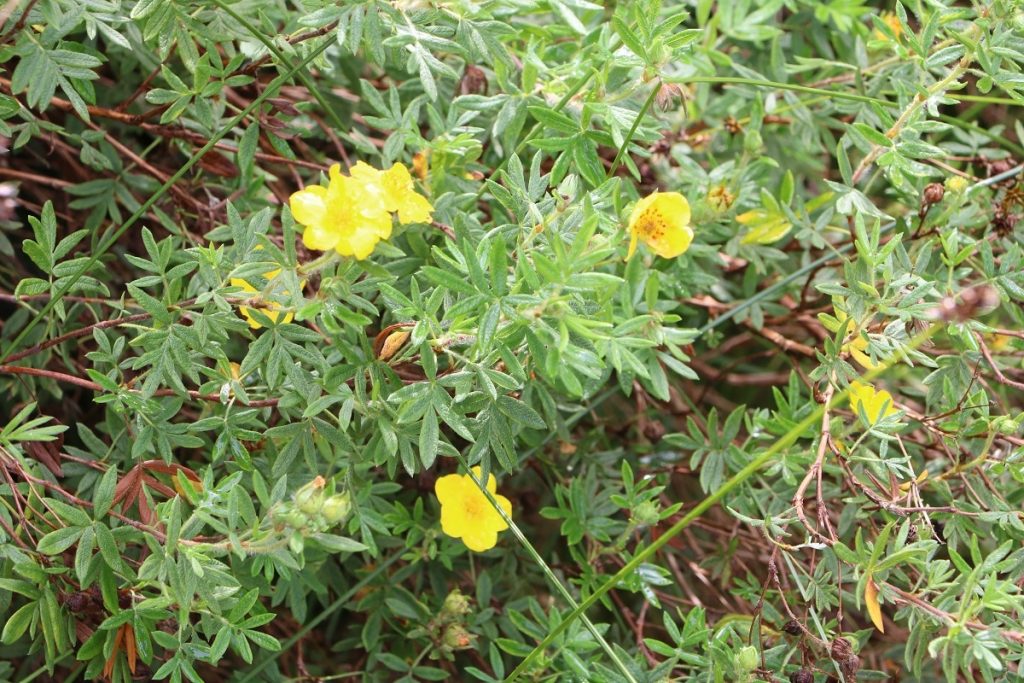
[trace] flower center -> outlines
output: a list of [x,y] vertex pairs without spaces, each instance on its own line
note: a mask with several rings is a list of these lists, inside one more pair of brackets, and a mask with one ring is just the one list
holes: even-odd
[[478,518],[484,515],[489,505],[488,501],[480,494],[475,496],[467,496],[463,504],[465,514],[469,517],[474,518]]
[[650,208],[641,215],[636,224],[637,231],[646,239],[655,240],[661,239],[664,235],[668,227],[666,220],[658,209]]

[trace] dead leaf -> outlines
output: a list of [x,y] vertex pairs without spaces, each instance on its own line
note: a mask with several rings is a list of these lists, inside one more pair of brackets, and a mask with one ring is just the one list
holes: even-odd
[[865,603],[870,619],[878,631],[884,633],[884,627],[880,605],[878,598],[878,590],[872,576],[868,575],[865,587],[864,595]]

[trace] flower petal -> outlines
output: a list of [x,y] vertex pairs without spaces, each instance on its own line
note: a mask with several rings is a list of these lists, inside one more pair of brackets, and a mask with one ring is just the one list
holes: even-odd
[[463,485],[463,475],[451,474],[438,478],[435,483],[435,493],[442,505],[453,504],[462,497]]
[[472,524],[465,514],[463,507],[459,504],[442,504],[441,513],[441,522],[442,530],[445,534],[454,538],[461,538],[472,530]]
[[[665,258],[674,258],[687,250],[693,238],[693,230],[689,228],[690,214],[689,202],[678,192],[655,193],[639,200],[631,215],[629,225],[631,239],[641,239],[647,243],[656,254]],[[629,257],[635,249],[635,245],[631,243]]]
[[241,288],[245,292],[253,293],[257,291],[249,282],[243,279],[239,278],[231,278],[229,282],[231,286]]
[[[488,475],[488,479],[485,483],[486,488],[492,495],[496,494],[496,490],[497,486],[495,477],[492,475]],[[472,468],[472,472],[478,480],[482,480],[482,469],[479,465]],[[477,487],[474,483],[473,487]],[[488,501],[488,506],[490,505]]]
[[498,536],[496,531],[485,528],[478,527],[466,531],[461,538],[466,547],[472,551],[477,552],[483,552],[492,548],[496,545]]
[[321,225],[327,217],[327,205],[326,198],[328,192],[327,188],[314,185],[294,193],[290,197],[289,204],[292,214],[297,223],[306,226]]
[[404,224],[417,223],[429,223],[432,219],[432,212],[433,208],[429,201],[418,193],[412,192],[401,199],[398,204],[398,216],[400,223]]
[[360,228],[349,234],[340,236],[335,247],[340,254],[347,256],[353,256],[358,260],[363,260],[369,257],[381,237],[370,229]]
[[305,246],[310,249],[320,251],[326,251],[335,248],[339,241],[340,236],[337,232],[326,230],[322,224],[308,225],[303,233],[302,239]]
[[[512,506],[510,500],[504,496],[496,494],[493,496],[504,512],[511,518],[512,514]],[[509,528],[508,524],[505,521],[495,510],[491,526],[496,531],[503,531]]]
[[688,225],[665,231],[659,238],[647,240],[649,245],[655,253],[664,258],[675,258],[687,251],[693,239],[693,231]]

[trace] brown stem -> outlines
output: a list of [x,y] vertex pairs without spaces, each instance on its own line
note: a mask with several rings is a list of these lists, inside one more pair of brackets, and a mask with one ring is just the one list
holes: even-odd
[[[45,378],[82,387],[97,392],[102,392],[106,390],[97,383],[69,374],[43,369],[9,365],[0,365],[0,374],[31,375]],[[190,390],[186,393],[191,399],[215,402],[220,402],[222,397],[218,394],[204,394],[195,390]],[[279,398],[269,398],[252,401],[246,404],[250,407],[269,407],[278,405]],[[160,389],[153,393],[153,397],[180,396],[180,392],[170,389]],[[130,390],[134,393],[140,393],[135,390]]]

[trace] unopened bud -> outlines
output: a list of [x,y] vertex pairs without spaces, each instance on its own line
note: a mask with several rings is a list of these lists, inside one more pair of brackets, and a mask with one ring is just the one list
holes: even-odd
[[633,510],[632,518],[634,522],[642,526],[651,526],[657,524],[660,520],[660,515],[657,505],[651,501],[644,501],[637,505]]
[[960,176],[952,176],[945,181],[945,186],[947,190],[958,194],[964,192],[969,185],[968,181],[964,178]]
[[708,192],[707,197],[707,203],[710,208],[721,214],[731,208],[735,201],[736,196],[723,184],[713,186]]
[[446,628],[444,634],[444,644],[453,650],[469,648],[472,644],[473,637],[461,624],[453,623]]
[[1012,418],[1004,415],[996,418],[992,423],[992,427],[994,431],[1004,436],[1012,436],[1016,434],[1020,426],[1018,422]]
[[325,522],[333,526],[342,522],[349,514],[351,510],[351,503],[349,493],[342,493],[329,497],[323,504],[320,513]]
[[750,672],[757,668],[759,661],[757,649],[753,646],[748,645],[740,649],[736,655],[736,661],[737,669],[742,672]]
[[445,598],[442,608],[442,615],[448,617],[455,617],[462,616],[470,612],[470,603],[469,598],[462,594],[458,589],[454,589]]
[[309,520],[306,514],[297,509],[292,509],[285,515],[284,520],[285,524],[286,524],[294,529],[299,529],[305,527]]

